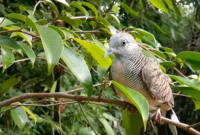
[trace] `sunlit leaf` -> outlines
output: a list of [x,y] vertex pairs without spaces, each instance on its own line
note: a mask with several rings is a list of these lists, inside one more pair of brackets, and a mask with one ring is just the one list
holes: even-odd
[[94,59],[102,66],[108,67],[110,66],[112,62],[110,58],[108,57],[107,56],[104,60],[103,57],[105,53],[105,51],[98,46],[89,42],[82,40],[74,38],[74,40],[80,44],[82,46],[89,52],[90,52]]
[[193,101],[195,105],[195,107],[194,111],[199,110],[200,108],[200,102],[195,100],[193,100]]
[[8,92],[10,89],[11,91],[11,88],[18,84],[20,81],[19,79],[15,78],[11,78],[7,80],[2,84],[1,89],[4,94]]
[[122,8],[124,8],[126,12],[132,16],[139,16],[138,13],[131,8],[126,4],[125,3],[124,1],[123,3],[121,3]]
[[[46,56],[48,65],[48,73],[50,74],[52,71],[54,67],[58,62],[58,60],[59,60],[63,50],[64,46],[61,38],[59,34],[55,31],[50,28],[43,26],[37,25],[37,28],[42,41],[43,46],[45,51]],[[49,34],[46,34],[47,33]]]
[[116,21],[114,22],[117,22],[118,26],[121,27],[120,24],[120,22],[118,18],[113,14],[107,14],[108,17]]
[[172,0],[165,0],[165,1],[170,8],[174,11],[175,11],[174,7],[172,3]]
[[165,6],[163,2],[161,1],[163,0],[149,0],[155,7],[161,10],[166,13],[168,13],[168,11]]
[[[48,2],[48,4],[52,5],[51,6],[58,15],[59,15],[59,12],[55,4],[50,0],[44,0]],[[66,4],[64,0],[62,1]],[[67,4],[68,4],[68,3],[67,2]]]
[[62,4],[67,7],[70,7],[67,1],[65,0],[54,0]]
[[36,125],[37,119],[37,118],[35,114],[28,108],[24,106],[21,107],[33,118],[33,119]]
[[91,9],[94,13],[96,17],[98,16],[98,12],[96,8],[91,4],[86,2],[79,2],[83,5],[86,6]]
[[73,1],[70,3],[70,6],[73,6],[79,9],[86,17],[86,20],[88,18],[89,14],[85,9],[86,8],[83,8],[79,2]]
[[114,81],[112,81],[112,85],[113,84],[125,94],[128,98],[138,110],[142,117],[142,119],[144,126],[144,130],[146,130],[147,121],[149,117],[149,105],[145,97],[135,90],[132,89],[125,86]]
[[6,26],[14,24],[16,24],[8,19],[1,17],[0,18],[0,27]]
[[10,111],[12,119],[14,122],[18,127],[18,128],[22,130],[23,129],[25,125],[28,121],[27,115],[25,111],[22,107],[18,107],[14,109],[13,109]]
[[73,73],[82,84],[84,87],[86,91],[88,96],[88,100],[89,100],[92,94],[93,90],[93,84],[91,75],[86,63],[83,58],[82,58],[80,54],[79,54],[75,51],[71,49],[65,47],[61,57],[62,59],[68,67]]
[[11,18],[17,19],[22,21],[25,22],[26,20],[26,16],[19,14],[15,13],[11,13],[11,14],[6,15],[6,17]]
[[105,129],[107,134],[110,135],[115,135],[113,129],[112,128],[106,119],[102,118],[99,118],[99,119],[103,125]]

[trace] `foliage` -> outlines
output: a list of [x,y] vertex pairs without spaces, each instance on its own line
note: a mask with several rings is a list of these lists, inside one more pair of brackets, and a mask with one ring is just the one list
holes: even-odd
[[[4,0],[0,2],[0,43],[1,51],[0,60],[1,74],[0,83],[1,93],[0,100],[2,101],[27,93],[44,93],[65,92],[74,89],[84,87],[83,91],[76,92],[76,95],[88,96],[88,102],[92,96],[98,96],[102,87],[93,87],[94,84],[103,83],[108,75],[108,69],[112,62],[112,56],[103,59],[103,55],[108,48],[109,40],[110,36],[120,31],[124,30],[132,34],[141,47],[144,54],[156,60],[159,64],[164,73],[168,74],[174,80],[173,89],[190,96],[189,101],[194,102],[195,110],[200,109],[200,100],[199,77],[199,52],[183,51],[186,47],[186,43],[193,35],[189,32],[199,28],[199,21],[196,16],[199,6],[198,1],[192,0],[186,2],[182,1],[160,0],[145,0],[133,1],[127,0],[123,1],[117,0],[112,2],[91,0],[84,1],[56,0],[33,1],[15,0],[10,1]],[[57,99],[41,100],[43,99],[28,99],[14,105],[18,107],[12,110],[10,106],[1,108],[0,129],[0,134],[53,134],[62,130],[63,134],[83,134],[92,135],[95,133],[89,125],[91,124],[95,131],[99,134],[135,134],[130,129],[129,123],[136,118],[145,124],[148,117],[148,109],[141,108],[147,105],[146,100],[137,100],[141,96],[137,93],[131,93],[128,88],[115,82],[112,83],[116,85],[127,95],[138,109],[140,114],[129,115],[119,107],[111,104],[103,104],[81,103],[83,111],[77,103],[71,103],[71,100],[61,99],[58,101],[66,103],[59,115],[57,106],[53,106]],[[118,100],[120,100],[110,87],[105,87],[102,97]],[[185,122],[191,124],[200,120],[200,116],[190,108],[189,112],[193,113],[192,118]],[[184,71],[183,69],[188,67],[189,71],[186,77],[180,77],[176,70]],[[175,97],[176,109],[178,111],[180,97]],[[21,103],[32,104],[36,106],[19,107]],[[140,129],[143,124],[139,124],[139,127],[134,127]],[[61,121],[61,127],[59,124],[59,117]],[[41,106],[47,104],[50,106]],[[141,115],[141,119],[137,116]],[[180,120],[183,118],[179,116]]]

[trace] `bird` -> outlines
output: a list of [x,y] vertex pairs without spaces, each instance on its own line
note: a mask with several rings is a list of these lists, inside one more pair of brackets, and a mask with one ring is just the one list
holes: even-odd
[[[139,92],[145,97],[148,102],[149,106],[149,110],[154,118],[157,119],[162,126],[164,123],[160,121],[161,116],[166,117],[166,113],[169,112],[171,113],[170,117],[177,121],[179,120],[172,109],[174,106],[174,100],[172,90],[170,84],[172,81],[170,77],[164,73],[162,71],[158,63],[153,59],[143,54],[138,44],[131,34],[124,32],[120,32],[110,37],[109,47],[105,54],[104,53],[104,58],[112,54],[114,55],[113,61],[110,70],[110,75],[113,80],[130,88]],[[114,87],[115,92],[125,101],[131,103],[131,102],[115,85]],[[169,124],[169,128],[173,135],[177,135],[177,132],[175,126]]]

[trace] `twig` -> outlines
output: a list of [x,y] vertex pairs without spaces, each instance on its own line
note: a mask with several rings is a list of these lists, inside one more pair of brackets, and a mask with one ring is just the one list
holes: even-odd
[[173,93],[173,95],[177,96],[188,97],[186,98],[191,98],[191,96],[189,96],[177,93]]
[[[158,58],[159,58],[164,61],[167,61],[164,59],[152,52],[147,48],[141,45],[139,45],[140,47],[146,50]],[[181,75],[181,76],[186,78],[186,76],[180,72],[177,68],[174,67],[174,70]]]
[[26,32],[19,29],[20,30],[10,30],[2,31],[1,30],[0,35],[3,34],[13,32],[19,32],[27,34],[37,38],[41,38],[40,37],[36,35],[31,32]]
[[61,114],[61,109],[62,108],[58,107],[59,109],[58,113],[59,119],[60,132],[61,135],[63,134],[62,131],[62,127]]
[[96,135],[98,135],[96,131],[90,123],[86,116],[82,107],[80,103],[78,103],[79,107],[80,107],[81,111],[85,118],[87,122],[95,134]]
[[104,82],[99,94],[98,98],[100,99],[102,95],[104,88],[105,90],[106,83]]
[[[82,19],[86,19],[86,17],[87,16],[75,16],[77,17],[72,17],[69,19],[75,20]],[[92,16],[88,16],[90,17],[87,17],[87,20],[92,20],[96,18]]]
[[6,112],[16,108],[20,106],[15,106],[11,108],[3,111],[4,112],[0,112],[0,117],[1,115],[2,114],[6,113]]
[[83,34],[88,33],[95,34],[99,34],[108,35],[110,34],[106,33],[100,31],[94,30],[90,30],[92,31],[74,31],[72,32]]
[[161,121],[162,121],[169,124],[175,125],[175,126],[184,130],[192,134],[196,135],[200,135],[200,132],[199,132],[196,130],[190,127],[188,127],[189,125],[182,123],[173,121],[167,118],[163,117],[161,117]]
[[38,1],[35,6],[32,14],[34,17],[34,14],[38,5],[41,3],[46,2],[44,1]]
[[188,128],[200,126],[200,122],[198,123],[196,123],[188,126]]

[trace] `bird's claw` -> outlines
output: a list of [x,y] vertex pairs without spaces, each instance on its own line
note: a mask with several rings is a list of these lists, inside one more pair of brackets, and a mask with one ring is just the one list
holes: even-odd
[[150,114],[150,118],[152,119],[154,124],[159,123],[161,122],[161,118],[162,118],[160,110],[160,108],[158,108],[154,113]]

